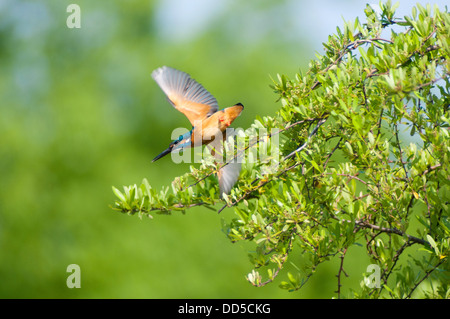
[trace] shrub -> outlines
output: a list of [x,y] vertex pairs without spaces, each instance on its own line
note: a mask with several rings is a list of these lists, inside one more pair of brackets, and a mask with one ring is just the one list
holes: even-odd
[[[388,2],[380,5],[380,13],[367,6],[365,12],[367,23],[362,23],[357,19],[341,28],[324,43],[325,52],[310,63],[308,72],[299,72],[293,79],[280,75],[272,87],[283,104],[275,116],[255,119],[252,129],[266,129],[267,134],[248,139],[245,148],[237,151],[260,152],[263,148],[267,158],[254,163],[244,161],[240,179],[230,195],[220,200],[214,174],[221,165],[204,160],[198,169],[191,165],[190,172],[174,180],[171,186],[156,192],[145,179],[140,185],[132,185],[121,191],[112,187],[118,198],[112,208],[125,213],[145,215],[183,211],[194,206],[204,206],[220,212],[224,207],[232,207],[238,216],[223,226],[230,241],[251,241],[255,247],[250,259],[255,268],[246,276],[251,285],[260,287],[272,282],[281,272],[292,253],[303,254],[303,265],[297,265],[298,273],[287,273],[287,280],[279,286],[290,291],[299,290],[314,273],[318,265],[336,256],[340,258],[337,274],[337,297],[342,297],[341,284],[347,249],[353,245],[363,246],[374,267],[373,282],[362,282],[360,291],[353,291],[353,297],[372,298],[449,297],[449,244],[450,227],[449,210],[450,188],[449,160],[450,152],[449,132],[450,14],[435,7],[417,5],[409,17],[395,18],[395,7]],[[431,280],[432,284],[422,295],[418,288],[423,282]]]

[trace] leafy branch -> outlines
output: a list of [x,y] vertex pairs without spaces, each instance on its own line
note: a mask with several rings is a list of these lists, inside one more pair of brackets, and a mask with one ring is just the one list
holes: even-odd
[[[344,261],[352,260],[349,248],[355,245],[361,247],[380,271],[381,288],[370,288],[362,283],[360,291],[353,292],[352,296],[363,298],[409,298],[422,289],[422,295],[448,296],[450,240],[450,167],[450,113],[450,14],[435,7],[417,5],[410,16],[399,19],[395,17],[395,7],[389,2],[380,4],[381,14],[376,13],[369,5],[365,9],[366,22],[348,22],[324,43],[325,53],[309,63],[309,71],[297,73],[293,79],[280,74],[272,87],[282,104],[275,115],[256,119],[246,132],[245,145],[237,150],[232,159],[243,158],[241,177],[231,193],[220,200],[215,173],[229,162],[218,164],[204,158],[197,168],[192,165],[189,172],[175,179],[170,186],[156,192],[145,179],[141,184],[112,189],[117,198],[112,208],[123,213],[140,215],[167,214],[199,206],[220,212],[230,207],[237,216],[224,224],[224,230],[231,242],[250,241],[255,248],[249,257],[254,269],[245,277],[254,286],[261,287],[275,281],[289,261],[299,273],[287,273],[287,281],[281,281],[280,288],[296,292],[306,284],[321,263],[340,257],[337,273],[338,287],[336,293],[339,298],[346,297]],[[425,291],[426,280],[432,280],[436,291]],[[296,265],[289,257],[302,255],[302,264]]]

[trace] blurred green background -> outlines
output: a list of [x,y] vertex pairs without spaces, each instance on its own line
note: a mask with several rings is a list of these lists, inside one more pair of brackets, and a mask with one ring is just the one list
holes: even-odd
[[[150,75],[155,68],[166,65],[188,72],[211,92],[223,108],[241,102],[246,106],[245,113],[234,122],[235,127],[247,128],[257,115],[273,115],[279,106],[276,96],[269,87],[278,72],[292,77],[300,69],[305,69],[316,52],[322,52],[320,43],[342,23],[342,11],[337,12],[329,0],[324,7],[305,1],[239,1],[235,0],[157,1],[34,1],[0,0],[0,298],[331,298],[337,286],[338,259],[323,265],[302,290],[291,294],[277,287],[287,277],[284,272],[274,283],[261,288],[253,288],[244,278],[252,268],[247,255],[252,246],[245,243],[232,244],[221,230],[221,219],[229,220],[235,216],[231,209],[219,215],[207,209],[193,208],[186,215],[156,216],[153,220],[123,215],[109,208],[115,199],[110,187],[140,183],[145,176],[156,188],[170,184],[173,178],[186,172],[188,165],[177,165],[166,159],[151,164],[151,159],[168,146],[172,130],[177,127],[189,127],[188,121],[171,107]],[[356,246],[349,251],[345,269],[352,276],[343,279],[344,287],[357,287],[368,264],[362,247]],[[68,29],[66,7],[73,2],[81,7],[81,29]],[[66,285],[68,264],[78,264],[81,269],[81,289],[69,289]],[[364,1],[343,1],[346,7],[360,10],[344,18],[351,19],[363,15]]]

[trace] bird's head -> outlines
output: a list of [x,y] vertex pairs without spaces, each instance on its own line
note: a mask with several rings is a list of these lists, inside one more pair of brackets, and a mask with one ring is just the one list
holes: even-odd
[[220,122],[227,127],[231,125],[231,124],[241,113],[244,108],[244,106],[240,103],[237,104],[231,107],[229,107],[223,110],[223,114],[219,119]]

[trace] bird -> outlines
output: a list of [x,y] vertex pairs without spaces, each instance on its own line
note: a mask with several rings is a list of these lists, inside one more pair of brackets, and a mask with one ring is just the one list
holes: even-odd
[[[152,163],[173,152],[178,152],[183,149],[196,146],[204,145],[208,145],[213,156],[218,160],[223,158],[223,142],[229,137],[226,133],[228,128],[236,118],[240,115],[244,108],[243,104],[239,103],[221,110],[219,110],[218,103],[215,97],[187,73],[178,70],[167,66],[162,66],[152,72],[152,77],[159,86],[166,96],[170,104],[177,110],[184,114],[190,122],[192,126],[191,130],[170,143],[168,148],[163,151],[152,160]],[[234,185],[238,180],[241,168],[240,161],[234,159],[233,161],[222,166],[217,173],[220,195],[223,199],[223,194],[229,194]]]

